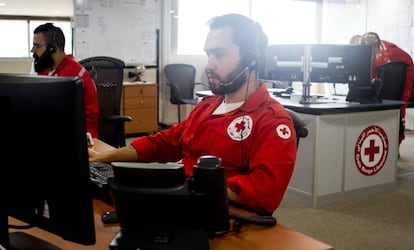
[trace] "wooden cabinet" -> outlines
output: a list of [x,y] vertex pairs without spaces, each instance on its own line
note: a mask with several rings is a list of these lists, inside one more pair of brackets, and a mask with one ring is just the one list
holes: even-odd
[[124,84],[123,89],[122,99],[121,106],[121,113],[124,115],[128,115],[132,117],[132,122],[125,122],[125,133],[128,134],[140,133],[155,132],[158,130],[158,84]]

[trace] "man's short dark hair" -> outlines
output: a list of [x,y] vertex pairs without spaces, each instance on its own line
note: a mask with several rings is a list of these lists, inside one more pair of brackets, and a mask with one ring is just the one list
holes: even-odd
[[381,40],[378,34],[374,32],[370,31],[370,32],[365,33],[365,36],[370,35],[374,36],[376,38],[377,42],[375,45],[379,48],[381,43]]
[[64,51],[65,43],[65,37],[63,32],[60,28],[53,25],[53,23],[45,23],[35,28],[34,33],[35,34],[39,33],[43,33],[45,37],[48,46],[55,46],[59,47],[62,51]]
[[227,15],[218,16],[211,19],[208,23],[211,30],[220,28],[229,27],[233,29],[234,33],[233,38],[234,42],[240,47],[240,53],[245,57],[250,57],[252,53],[257,64],[261,65],[263,63],[268,41],[267,37],[262,28],[260,24],[252,20],[245,16],[238,14],[225,14]]

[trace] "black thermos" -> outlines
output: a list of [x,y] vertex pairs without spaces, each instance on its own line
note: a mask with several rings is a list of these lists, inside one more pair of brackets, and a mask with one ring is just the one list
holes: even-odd
[[230,227],[229,218],[229,205],[227,193],[226,176],[225,170],[221,165],[221,159],[210,155],[202,156],[198,159],[198,163],[193,168],[194,189],[196,192],[207,193],[207,231],[211,236],[218,235],[228,232]]

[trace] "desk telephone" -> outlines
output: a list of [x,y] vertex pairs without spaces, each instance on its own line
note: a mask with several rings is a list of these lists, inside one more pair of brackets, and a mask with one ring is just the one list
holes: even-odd
[[[127,249],[126,245],[136,247],[154,247],[150,249],[188,249],[185,247],[200,249],[208,249],[208,238],[219,236],[230,231],[230,218],[234,218],[239,226],[244,222],[268,226],[276,224],[276,219],[271,216],[244,216],[229,212],[229,202],[227,196],[226,177],[225,170],[221,165],[221,160],[213,156],[201,156],[193,170],[193,176],[189,178],[185,177],[183,165],[172,163],[161,164],[157,163],[112,162],[115,177],[108,180],[116,211],[102,214],[102,220],[109,222],[119,221],[121,232],[111,242],[110,249]],[[189,237],[194,240],[189,242]],[[184,248],[179,247],[186,244]]]

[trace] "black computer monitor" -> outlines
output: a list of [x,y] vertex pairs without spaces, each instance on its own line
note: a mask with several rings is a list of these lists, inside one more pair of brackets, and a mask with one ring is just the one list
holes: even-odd
[[[82,80],[76,77],[57,77],[10,74],[0,74],[0,143],[2,148],[0,182],[0,244],[9,249],[21,249],[23,245],[32,245],[35,241],[27,243],[23,241],[33,239],[20,233],[9,232],[8,225],[8,216],[14,217],[32,226],[41,228],[59,236],[66,240],[85,245],[95,244],[95,233],[93,211],[93,204],[89,173]],[[42,247],[33,249],[47,249]]]
[[296,81],[303,82],[304,71],[305,45],[269,45],[266,52],[265,59],[265,66],[264,75],[260,75],[260,79],[272,80],[285,81],[291,83]]
[[346,83],[352,85],[356,84],[368,86],[371,82],[372,52],[372,47],[369,45],[345,45],[323,44],[316,44],[310,46],[309,75],[309,82],[318,83]]

